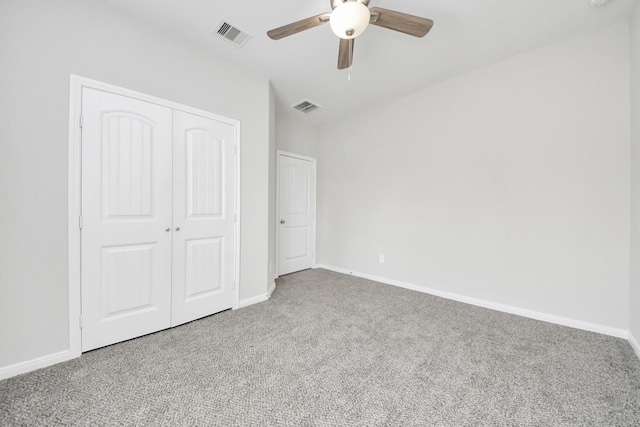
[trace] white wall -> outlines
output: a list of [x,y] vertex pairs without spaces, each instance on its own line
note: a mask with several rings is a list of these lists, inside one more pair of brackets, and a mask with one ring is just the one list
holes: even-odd
[[[318,261],[322,264],[594,325],[603,329],[627,330],[628,321],[630,173],[629,160],[629,75],[628,24],[623,23],[524,54],[422,90],[408,97],[322,127],[317,147],[318,167]],[[386,264],[378,264],[378,254],[386,255]]]
[[275,132],[277,144],[277,149],[301,155],[316,158],[316,146],[319,135],[319,131],[318,127],[296,119],[289,116],[285,112],[280,109],[283,107],[277,107]]
[[631,170],[632,174],[631,195],[631,261],[630,310],[631,316],[629,329],[635,339],[636,343],[640,343],[640,210],[640,2],[636,2],[630,21],[630,47],[631,91]]
[[3,0],[0,4],[0,202],[0,368],[48,355],[68,349],[67,254],[67,201],[69,78],[72,73],[124,87],[240,120],[242,144],[242,234],[240,292],[241,300],[265,294],[270,283],[267,267],[269,247],[269,139],[270,102],[268,80],[178,41],[173,37],[114,11],[103,3],[92,0]]

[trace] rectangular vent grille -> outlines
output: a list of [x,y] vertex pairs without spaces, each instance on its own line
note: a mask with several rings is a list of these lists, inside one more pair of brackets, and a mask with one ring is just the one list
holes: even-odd
[[304,113],[309,113],[319,108],[320,108],[320,106],[308,100],[304,100],[297,103],[292,106],[295,109]]
[[251,37],[249,34],[243,31],[229,23],[223,20],[219,24],[216,31],[216,34],[221,37],[237,46],[242,47],[248,42]]

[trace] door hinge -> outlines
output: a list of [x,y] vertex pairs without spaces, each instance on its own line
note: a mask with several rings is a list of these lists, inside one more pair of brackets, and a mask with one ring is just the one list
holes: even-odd
[[83,326],[83,319],[82,315],[80,316],[79,317],[79,326],[82,330]]
[[83,227],[83,217],[81,216],[79,216],[79,228],[82,229]]
[[79,124],[80,128],[83,128],[83,116],[81,113],[79,119]]

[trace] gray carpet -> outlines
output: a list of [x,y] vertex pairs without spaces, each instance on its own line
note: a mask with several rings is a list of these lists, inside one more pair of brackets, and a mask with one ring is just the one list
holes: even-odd
[[310,270],[279,278],[278,287],[270,301],[235,311],[227,311],[183,326],[84,354],[81,358],[0,382],[0,425],[170,425],[411,426],[640,426],[640,361],[626,341],[479,308],[323,270]]

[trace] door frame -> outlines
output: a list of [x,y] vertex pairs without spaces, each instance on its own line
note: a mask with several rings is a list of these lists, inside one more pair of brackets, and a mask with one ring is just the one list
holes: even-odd
[[317,160],[314,158],[293,153],[280,150],[277,150],[276,155],[276,226],[275,224],[276,232],[276,242],[274,267],[275,269],[275,277],[279,277],[280,269],[280,229],[279,225],[280,217],[280,158],[284,156],[300,160],[312,162],[312,177],[311,192],[310,196],[312,200],[313,208],[313,217],[310,244],[312,252],[312,268],[316,267],[316,250],[317,206],[316,200],[317,170]]
[[241,144],[240,121],[215,114],[135,91],[80,76],[70,74],[70,85],[68,168],[68,276],[69,352],[69,358],[81,357],[81,349],[81,244],[81,171],[82,159],[81,152],[82,94],[83,88],[89,88],[124,96],[219,121],[233,126],[235,138],[235,168],[234,239],[235,249],[233,289],[233,309],[239,308],[239,303],[241,208]]

